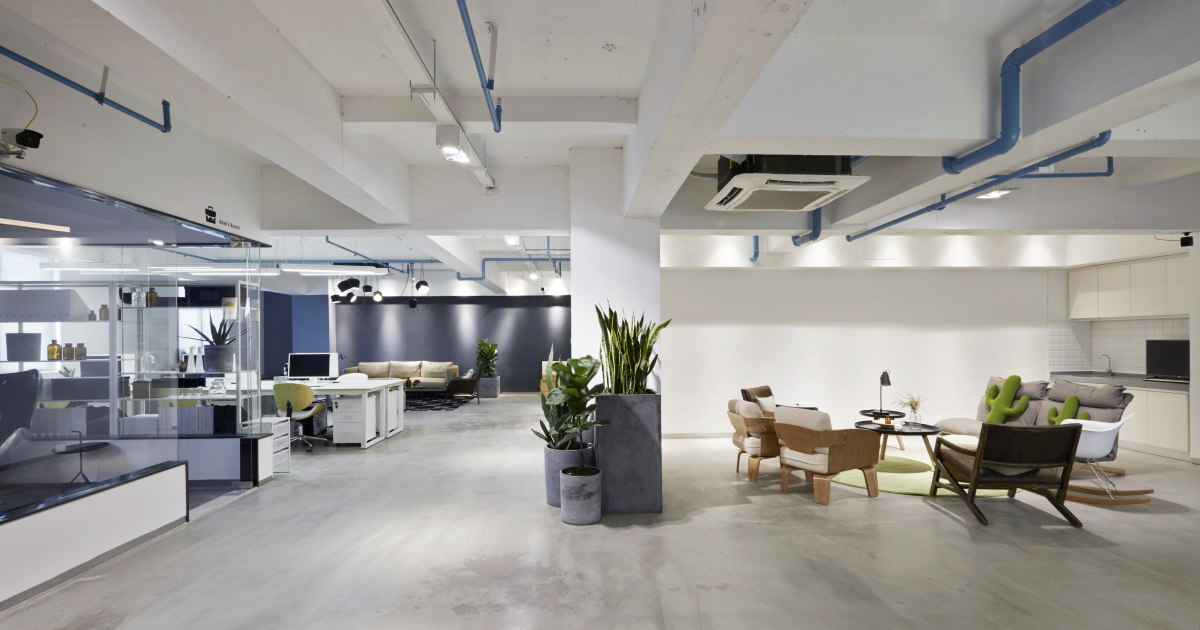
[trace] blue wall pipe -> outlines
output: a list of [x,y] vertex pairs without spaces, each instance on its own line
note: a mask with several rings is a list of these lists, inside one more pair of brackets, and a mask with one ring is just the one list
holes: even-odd
[[[1113,175],[1115,171],[1114,164],[1114,157],[1107,157],[1107,171],[1072,173],[1032,173],[1021,177],[1020,179],[1038,179],[1061,178],[1081,178],[1104,177],[1109,177]],[[996,179],[1000,176],[991,176],[987,179]]]
[[501,131],[501,107],[493,104],[491,92],[492,86],[488,80],[482,62],[466,5],[465,0],[457,0],[458,6],[464,26],[483,92],[491,117],[494,129],[497,133]]
[[793,245],[797,247],[816,241],[821,235],[821,227],[822,211],[823,207],[820,207],[811,212],[810,217],[811,230],[808,234],[801,236],[792,236]]
[[752,252],[749,258],[750,262],[755,262],[758,260],[760,252],[759,245],[760,245],[759,236],[752,236]]
[[858,233],[846,236],[847,241],[852,242],[861,238],[930,212],[943,210],[948,205],[988,190],[1008,181],[1020,178],[1030,173],[1036,172],[1038,168],[1052,165],[1102,146],[1107,143],[1111,135],[1111,130],[1100,133],[1098,137],[1088,142],[1043,160],[1035,164],[999,177],[991,182],[985,183],[948,198],[944,194],[942,200],[901,217]]
[[162,100],[164,124],[160,124],[118,103],[107,99],[104,92],[94,92],[80,84],[0,45],[0,54],[10,58],[34,70],[82,93],[97,101],[101,105],[107,105],[165,133],[169,133],[171,129],[169,101]]
[[942,164],[946,173],[955,175],[981,163],[1008,152],[1016,145],[1020,137],[1020,78],[1021,66],[1035,56],[1108,11],[1122,4],[1125,0],[1092,0],[1011,53],[1002,64],[1001,79],[1001,119],[1002,127],[1000,137],[992,143],[962,157],[943,157]]
[[463,281],[481,281],[486,280],[486,264],[490,262],[551,262],[555,267],[556,273],[561,274],[561,263],[570,261],[570,258],[554,258],[550,257],[540,258],[507,257],[501,258],[483,258],[481,262],[482,274],[478,277],[463,277],[460,272],[456,274],[458,280]]

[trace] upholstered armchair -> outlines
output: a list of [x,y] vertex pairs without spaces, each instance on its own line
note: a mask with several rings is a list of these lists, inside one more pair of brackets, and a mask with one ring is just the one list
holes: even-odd
[[813,483],[815,499],[818,504],[828,505],[830,499],[831,481],[837,473],[857,469],[863,472],[869,497],[878,497],[878,486],[875,466],[879,457],[879,435],[871,431],[860,429],[833,430],[828,413],[802,408],[781,406],[776,409],[774,427],[783,446],[780,451],[781,473],[781,491],[787,493],[791,471],[804,471],[806,481]]
[[728,416],[735,430],[732,437],[734,445],[739,449],[734,472],[740,472],[740,460],[743,454],[748,455],[748,476],[750,481],[757,482],[760,460],[773,458],[779,455],[780,450],[778,438],[775,432],[773,421],[765,415],[756,403],[731,399],[728,404]]

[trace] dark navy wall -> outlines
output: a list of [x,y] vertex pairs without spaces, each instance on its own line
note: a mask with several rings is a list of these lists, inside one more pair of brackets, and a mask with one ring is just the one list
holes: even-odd
[[324,295],[293,295],[292,300],[292,322],[291,326],[292,340],[292,352],[329,352],[329,297]]
[[293,295],[263,290],[263,316],[262,331],[263,353],[263,378],[283,375],[289,353],[296,352],[329,352],[329,337],[328,296]]
[[474,366],[476,339],[485,338],[499,345],[498,371],[503,392],[537,392],[541,376],[541,361],[545,361],[553,344],[556,357],[570,357],[570,296],[498,296],[494,297],[441,297],[421,298],[417,309],[408,308],[407,299],[389,298],[388,303],[357,306],[337,305],[336,320],[338,351],[345,356],[340,365],[343,369],[364,362],[398,360],[454,361],[463,374]]

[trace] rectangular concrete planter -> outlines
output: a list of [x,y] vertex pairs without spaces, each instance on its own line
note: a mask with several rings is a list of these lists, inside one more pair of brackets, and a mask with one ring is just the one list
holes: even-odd
[[604,480],[602,487],[602,511],[609,514],[630,513],[662,513],[661,395],[652,394],[641,395],[602,395],[597,397],[596,419],[609,421],[610,425],[597,427],[594,447],[597,467],[603,470]]
[[477,395],[481,398],[497,398],[500,392],[500,376],[488,378],[480,378],[476,389]]

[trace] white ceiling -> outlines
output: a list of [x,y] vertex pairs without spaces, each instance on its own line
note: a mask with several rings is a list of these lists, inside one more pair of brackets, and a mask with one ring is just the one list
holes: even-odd
[[1030,38],[1080,4],[1081,0],[900,0],[817,0],[792,32],[798,35],[836,35],[991,39],[1002,38]]

